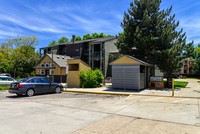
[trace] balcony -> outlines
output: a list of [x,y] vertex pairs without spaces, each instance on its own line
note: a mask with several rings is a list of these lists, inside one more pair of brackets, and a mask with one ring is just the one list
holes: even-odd
[[100,52],[94,52],[92,55],[92,59],[94,59],[99,60],[100,58]]
[[89,49],[85,49],[84,51],[84,55],[89,55]]

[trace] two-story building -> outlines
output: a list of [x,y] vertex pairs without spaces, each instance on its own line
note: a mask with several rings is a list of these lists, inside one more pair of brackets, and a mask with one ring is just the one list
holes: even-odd
[[68,59],[72,59],[71,57],[67,56],[60,55],[54,54],[50,54],[46,53],[35,66],[34,68],[36,69],[36,75],[39,76],[43,76],[47,77],[52,81],[57,82],[66,83],[67,79],[66,74],[66,62]]

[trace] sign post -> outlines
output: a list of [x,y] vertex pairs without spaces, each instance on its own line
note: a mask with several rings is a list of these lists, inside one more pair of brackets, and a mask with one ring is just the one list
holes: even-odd
[[172,98],[174,95],[174,78],[172,78]]

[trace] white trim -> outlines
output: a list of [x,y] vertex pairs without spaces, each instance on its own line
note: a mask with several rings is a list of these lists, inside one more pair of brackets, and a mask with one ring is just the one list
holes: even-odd
[[69,68],[67,62],[66,64],[66,74],[68,74],[68,72]]
[[54,66],[51,66],[55,64],[49,63],[49,66],[50,68]]
[[49,75],[54,75],[54,69],[50,69],[49,71]]
[[[40,69],[40,75],[45,75],[45,70],[44,69]],[[43,73],[42,74],[42,72],[43,72]]]

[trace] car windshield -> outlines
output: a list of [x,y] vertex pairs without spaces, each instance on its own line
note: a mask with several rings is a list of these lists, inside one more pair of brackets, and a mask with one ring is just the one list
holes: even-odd
[[17,81],[17,82],[21,83],[26,81],[30,78],[24,78]]

